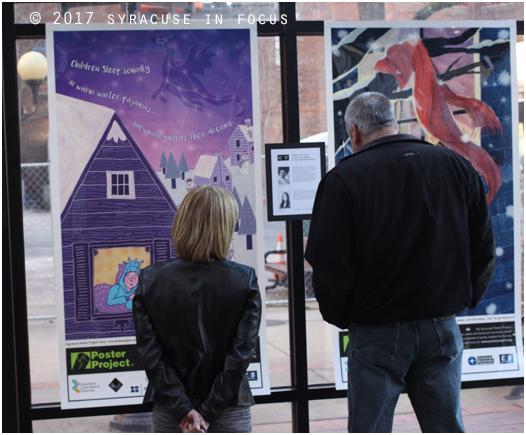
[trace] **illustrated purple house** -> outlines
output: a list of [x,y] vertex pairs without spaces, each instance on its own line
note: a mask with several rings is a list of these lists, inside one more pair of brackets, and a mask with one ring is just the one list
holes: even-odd
[[[116,277],[105,284],[95,284],[95,266],[100,265],[102,252],[139,252],[152,264],[164,261],[175,256],[171,240],[172,223],[177,208],[156,174],[114,110],[57,94],[57,138],[59,145],[59,164],[61,199],[61,228],[66,340],[98,338],[118,336],[134,336],[134,331],[131,304],[110,305],[108,294],[118,287],[125,269],[123,262],[109,264]],[[140,268],[131,256],[125,259],[124,263],[135,263],[135,271]]]
[[254,164],[254,137],[253,126],[251,126],[251,119],[245,120],[245,125],[238,125],[233,132],[229,140],[230,155],[231,161],[231,166],[240,165],[243,163],[242,157],[243,152],[247,152],[249,164]]
[[226,189],[232,192],[233,187],[232,182],[232,175],[223,160],[220,153],[216,153],[216,156],[206,155],[201,155],[197,163],[193,173],[193,182],[196,187],[202,185],[218,186]]

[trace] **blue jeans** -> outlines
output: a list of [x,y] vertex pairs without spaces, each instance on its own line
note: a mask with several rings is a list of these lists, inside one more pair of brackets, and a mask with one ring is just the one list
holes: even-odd
[[462,420],[460,397],[462,352],[463,346],[461,334],[454,315],[441,318],[402,322],[380,325],[366,325],[360,326],[351,322],[349,327],[348,360],[348,403],[349,411],[348,428],[349,432],[392,432],[395,407],[399,397],[405,386],[420,425],[422,432],[465,432]]

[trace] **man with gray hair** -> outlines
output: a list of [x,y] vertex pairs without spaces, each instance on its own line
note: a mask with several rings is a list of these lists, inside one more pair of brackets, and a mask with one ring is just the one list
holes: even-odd
[[383,94],[366,92],[352,100],[345,113],[345,121],[353,152],[326,175],[319,185],[314,206],[305,257],[313,267],[313,286],[322,316],[328,322],[348,331],[348,399],[350,432],[391,432],[396,404],[401,392],[406,389],[423,432],[464,432],[460,401],[461,373],[463,342],[455,316],[467,307],[474,309],[488,287],[495,271],[495,243],[483,181],[467,159],[444,147],[434,146],[411,135],[399,134],[390,101]]

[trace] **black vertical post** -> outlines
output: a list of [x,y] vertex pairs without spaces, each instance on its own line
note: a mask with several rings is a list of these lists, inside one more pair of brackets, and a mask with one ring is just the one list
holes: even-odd
[[138,23],[138,21],[137,10],[138,12],[137,3],[129,2],[128,2],[124,4],[126,5],[125,6],[126,22],[130,23],[130,15],[134,15]]
[[[291,364],[291,386],[296,392],[296,399],[292,404],[292,416],[293,432],[309,432],[308,374],[307,361],[307,341],[306,330],[303,243],[303,225],[301,221],[287,221],[286,232],[287,236],[289,307]],[[284,33],[281,37],[280,44],[281,49],[282,81],[283,124],[284,143],[300,142],[299,96],[297,50],[297,28],[295,3],[280,3],[280,13],[287,15],[287,22]]]
[[3,169],[3,255],[3,291],[4,313],[10,311],[4,319],[8,335],[4,337],[12,354],[4,352],[3,360],[8,362],[4,368],[3,378],[9,387],[8,400],[4,400],[3,416],[9,427],[18,432],[32,432],[32,421],[30,417],[31,395],[25,273],[25,267],[21,173],[21,164],[17,75],[17,64],[14,16],[14,3],[2,3],[3,23],[3,140],[2,147]]
[[[2,295],[3,313],[2,325],[3,327],[3,379],[2,386],[5,392],[9,392],[9,400],[4,400],[3,408],[2,431],[8,433],[14,433],[19,432],[18,415],[18,409],[16,375],[16,366],[14,324],[13,303],[11,288],[11,260],[9,250],[9,223],[6,212],[7,208],[7,181],[5,169],[5,153],[3,153],[2,188],[3,223],[2,230],[3,251],[2,255],[3,269],[2,283],[3,289]],[[5,148],[5,133],[3,136],[3,151]]]
[[291,371],[291,386],[297,392],[296,401],[292,403],[292,414],[293,432],[309,433],[308,371],[307,360],[307,345],[305,305],[304,261],[303,256],[303,234],[302,221],[288,221],[286,231],[287,236],[289,304]]

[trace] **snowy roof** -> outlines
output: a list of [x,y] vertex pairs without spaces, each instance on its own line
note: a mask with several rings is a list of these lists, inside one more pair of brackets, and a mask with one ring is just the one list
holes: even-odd
[[253,127],[248,127],[245,125],[240,125],[238,126],[243,134],[247,140],[247,141],[252,142],[254,141],[253,134]]
[[[96,148],[115,113],[113,109],[65,96],[60,94],[56,94],[56,99],[58,159],[60,182],[60,207],[62,213],[82,173]],[[125,138],[124,134],[115,122],[108,135],[109,138]]]
[[206,178],[210,178],[211,177],[219,157],[215,156],[205,155],[201,155],[197,163],[193,173],[194,178],[198,176]]
[[127,139],[119,124],[114,120],[111,128],[107,135],[106,140],[114,140],[112,141],[116,143],[119,141],[126,141]]

